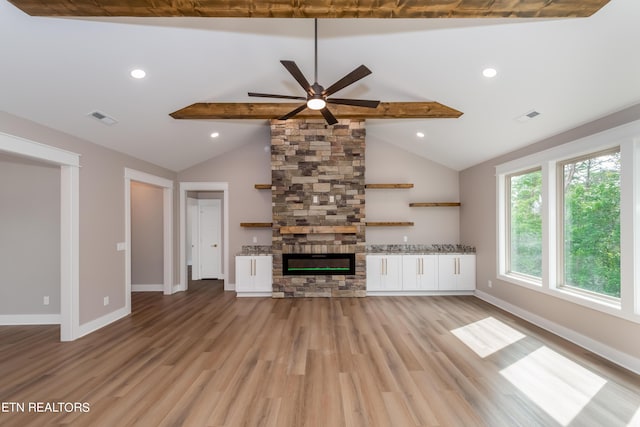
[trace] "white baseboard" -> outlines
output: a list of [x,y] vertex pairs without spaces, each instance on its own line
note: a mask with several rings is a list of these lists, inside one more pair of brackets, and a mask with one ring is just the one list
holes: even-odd
[[367,291],[366,296],[458,296],[465,295],[469,296],[474,295],[474,291]]
[[163,292],[164,290],[164,285],[160,284],[132,284],[131,287],[132,292]]
[[8,326],[9,325],[59,325],[61,322],[61,314],[16,314],[14,315],[0,315],[0,325]]
[[224,284],[224,291],[234,291],[235,289],[235,284],[231,283],[229,283],[225,281]]
[[79,326],[79,332],[75,338],[76,339],[89,334],[99,329],[124,317],[125,317],[131,313],[130,309],[124,307],[122,308],[91,321],[90,321]]
[[493,296],[477,289],[474,294],[479,298],[510,313],[527,321],[539,327],[555,334],[606,359],[627,369],[637,374],[640,374],[640,359],[618,350],[568,328]]
[[238,292],[235,297],[267,297],[271,298],[272,296],[272,292],[270,291],[261,291],[257,292]]

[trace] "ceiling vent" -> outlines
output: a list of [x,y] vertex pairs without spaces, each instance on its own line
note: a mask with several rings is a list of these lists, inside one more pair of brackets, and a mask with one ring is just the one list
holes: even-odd
[[519,122],[526,122],[540,115],[541,113],[535,110],[532,110],[516,118],[515,120]]
[[99,121],[104,124],[109,126],[113,125],[117,123],[117,120],[103,113],[96,110],[87,115]]

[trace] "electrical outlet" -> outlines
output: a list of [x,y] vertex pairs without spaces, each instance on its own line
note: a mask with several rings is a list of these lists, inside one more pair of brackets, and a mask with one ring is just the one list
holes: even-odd
[[117,248],[116,246],[117,251],[125,251],[126,249],[126,242],[120,242],[118,243],[117,244]]
[[403,236],[403,241],[406,243],[408,240],[408,236]]
[[108,306],[109,304],[109,297],[107,296],[105,296],[103,300],[103,304],[104,306]]
[[313,203],[316,204],[318,203],[318,199],[319,200],[317,195],[313,195]]
[[488,280],[488,287],[491,288],[492,288],[492,281],[490,280]]
[[252,240],[254,244],[257,243],[258,239],[257,241],[257,236],[253,236]]
[[44,296],[43,299],[43,305],[49,305],[50,303],[50,297],[48,296]]
[[329,196],[329,201],[330,203],[334,203],[335,201],[335,197],[332,195]]

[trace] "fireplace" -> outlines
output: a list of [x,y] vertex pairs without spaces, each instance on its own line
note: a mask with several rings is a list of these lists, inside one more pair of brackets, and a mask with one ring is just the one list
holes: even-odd
[[355,254],[351,253],[347,254],[330,253],[328,254],[295,254],[283,254],[283,275],[355,275]]

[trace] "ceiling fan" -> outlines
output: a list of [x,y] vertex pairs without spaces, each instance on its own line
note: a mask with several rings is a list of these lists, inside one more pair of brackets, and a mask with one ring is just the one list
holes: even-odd
[[286,120],[308,108],[312,110],[319,110],[328,124],[331,125],[336,124],[338,121],[331,111],[328,109],[327,104],[339,104],[358,107],[377,108],[381,101],[338,98],[329,98],[335,93],[367,76],[372,73],[366,66],[361,65],[334,83],[326,89],[318,83],[317,74],[318,63],[317,58],[317,17],[314,21],[314,83],[310,84],[294,61],[286,60],[280,61],[283,65],[306,92],[306,97],[249,92],[248,96],[257,97],[287,99],[302,100],[306,102],[278,119],[281,120]]

